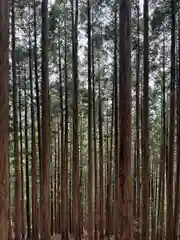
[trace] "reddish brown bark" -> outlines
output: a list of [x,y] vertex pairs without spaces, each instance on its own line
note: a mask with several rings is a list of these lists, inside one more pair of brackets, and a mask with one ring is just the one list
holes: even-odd
[[21,182],[20,163],[19,155],[18,140],[18,124],[17,105],[17,86],[16,67],[16,54],[15,56],[16,45],[15,41],[16,41],[15,19],[15,2],[16,1],[12,0],[12,14],[11,18],[12,26],[12,67],[13,87],[13,121],[14,141],[14,153],[15,181],[15,195],[14,199],[15,211],[15,219],[16,217],[15,224],[15,230],[14,228],[15,234],[15,239],[19,240],[21,237],[21,207],[20,203],[21,195]]
[[49,110],[49,86],[48,63],[48,0],[43,0],[42,3],[42,59],[42,144],[42,157],[40,160],[41,163],[40,168],[40,193],[41,191],[40,198],[40,218],[41,238],[44,240],[50,240],[51,235],[50,230],[50,141],[50,134],[49,127],[50,121]]
[[143,182],[142,191],[142,210],[143,208],[142,217],[142,236],[144,240],[148,240],[149,238],[149,29],[149,2],[150,1],[146,0],[144,2],[144,76],[143,97],[143,102],[142,123],[142,184]]
[[0,45],[0,74],[1,78],[0,83],[0,120],[1,118],[0,125],[0,163],[1,161],[0,168],[0,187],[1,191],[0,198],[0,239],[4,240],[8,240],[9,214],[9,175],[8,144],[8,121],[9,115],[8,111],[9,107],[8,78],[8,41],[9,43],[8,34],[8,1],[4,0],[0,0],[0,40],[1,38]]
[[120,144],[119,167],[119,195],[120,215],[119,232],[118,230],[119,239],[127,240],[131,240],[133,238],[132,233],[132,190],[131,155],[131,93],[131,0],[122,0],[120,4],[120,61],[119,84],[120,89],[119,94],[119,107],[120,115],[119,113],[120,139]]

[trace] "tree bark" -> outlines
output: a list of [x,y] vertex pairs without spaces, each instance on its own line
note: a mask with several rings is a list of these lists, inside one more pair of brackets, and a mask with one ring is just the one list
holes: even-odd
[[[36,139],[35,122],[34,103],[33,90],[33,86],[32,67],[32,53],[31,34],[31,24],[29,21],[29,70],[30,88],[31,108],[31,158],[32,172],[31,170],[32,178],[32,236],[34,240],[37,240],[38,238],[38,225],[37,221],[38,217],[37,210],[37,181],[36,162],[36,157],[37,159],[36,152]],[[30,14],[29,17],[30,19]]]
[[171,0],[171,22],[172,20],[171,27],[171,70],[170,91],[170,112],[169,133],[169,149],[168,153],[167,170],[167,221],[166,236],[168,240],[173,239],[173,227],[174,229],[173,222],[173,193],[173,182],[174,154],[174,148],[175,118],[175,32],[176,22],[175,24],[176,19],[175,14],[176,6],[176,2],[175,0]]
[[[22,228],[21,232],[22,234],[22,238],[26,237],[25,236],[25,222],[24,205],[24,173],[23,150],[23,140],[22,123],[22,101],[21,92],[22,90],[20,84],[21,86],[21,79],[19,75],[19,123],[20,139],[20,150],[21,166],[21,178],[22,182],[21,191],[21,205],[22,221]],[[21,74],[21,71],[19,71],[19,74]]]
[[42,102],[42,156],[40,170],[40,193],[41,191],[40,200],[40,209],[41,209],[40,213],[41,221],[40,220],[41,228],[41,240],[50,240],[51,236],[50,225],[50,127],[50,116],[49,111],[50,113],[49,96],[49,82],[48,59],[48,44],[49,46],[48,39],[48,0],[43,0],[41,8],[42,12],[42,38],[41,40],[42,48]]
[[91,9],[90,2],[91,1],[87,0],[88,21],[87,25],[88,41],[88,239],[91,240],[93,239],[93,222],[92,199],[92,185],[93,187],[92,169],[93,165],[92,164],[92,98],[91,79],[92,74],[91,71],[91,62],[92,64],[91,57],[91,49],[92,45],[91,40]]
[[148,0],[144,0],[144,77],[143,98],[143,106],[142,127],[142,210],[143,208],[142,215],[142,239],[144,240],[148,240],[149,236],[149,2]]
[[9,18],[8,13],[8,1],[4,0],[0,0],[0,40],[1,38],[0,45],[0,74],[1,78],[0,83],[0,114],[1,112],[0,119],[1,119],[0,124],[0,162],[1,160],[0,169],[0,184],[1,188],[0,201],[0,239],[4,240],[8,240],[9,230],[9,161],[8,156],[9,146],[8,148],[9,142],[8,132],[9,110],[9,101],[8,78],[8,52],[9,54],[8,44],[9,40],[8,35]]
[[15,219],[16,217],[15,224],[15,240],[19,240],[21,237],[21,208],[20,204],[21,194],[21,184],[20,179],[21,181],[20,170],[20,161],[19,157],[18,138],[18,124],[17,105],[17,86],[16,67],[16,55],[15,57],[16,46],[15,39],[16,41],[15,20],[15,2],[16,1],[12,0],[12,14],[11,18],[12,30],[12,67],[13,87],[13,117],[14,137],[14,152],[15,172],[15,197],[14,201],[15,205]]
[[120,131],[119,133],[120,137],[119,160],[119,181],[118,185],[119,189],[119,200],[120,212],[119,235],[119,239],[129,240],[133,239],[132,230],[132,224],[133,220],[132,215],[132,190],[131,155],[131,99],[131,0],[122,0],[120,4],[120,49],[119,47],[120,55],[120,60],[119,83],[119,120],[119,127]]

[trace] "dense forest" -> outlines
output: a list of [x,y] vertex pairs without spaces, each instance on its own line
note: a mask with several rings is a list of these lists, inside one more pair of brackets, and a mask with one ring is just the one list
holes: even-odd
[[66,240],[70,239],[79,240],[83,239],[94,240],[102,239],[127,240],[180,240],[180,89],[180,1],[172,0],[39,0],[0,0],[0,240]]

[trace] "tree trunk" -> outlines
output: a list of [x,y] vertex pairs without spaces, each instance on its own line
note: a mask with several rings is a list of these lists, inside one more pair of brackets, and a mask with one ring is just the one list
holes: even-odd
[[140,102],[139,98],[140,96],[140,39],[139,34],[140,36],[139,15],[140,15],[139,10],[139,0],[137,0],[137,16],[138,20],[137,27],[137,35],[138,40],[137,45],[136,66],[136,180],[137,190],[136,195],[137,199],[136,212],[136,220],[138,221],[137,238],[139,237],[140,225],[140,161],[141,163],[140,154],[140,132],[139,134],[140,129],[139,125],[140,119]]
[[[1,187],[0,202],[0,239],[4,240],[8,240],[9,230],[9,167],[8,150],[9,150],[8,146],[9,142],[8,131],[9,109],[9,105],[8,78],[8,41],[9,43],[8,34],[8,28],[9,24],[8,17],[9,19],[8,12],[8,1],[4,0],[0,0],[0,39],[1,37],[0,46],[0,74],[1,78],[0,83],[0,110],[1,114],[0,129],[0,150],[1,148],[0,159],[1,162],[0,167],[0,183]],[[15,229],[20,230],[19,227]]]
[[65,199],[64,214],[65,220],[64,218],[65,224],[65,240],[68,239],[69,228],[68,219],[69,200],[68,197],[68,159],[68,121],[69,117],[68,108],[68,81],[67,58],[67,39],[66,20],[66,16],[65,19],[65,41],[64,39],[65,44],[64,63],[64,78],[65,84],[64,82],[65,88],[65,128],[64,145],[64,149],[65,167]]
[[[108,131],[107,134],[107,194],[106,211],[106,234],[108,238],[109,238],[112,233],[112,225],[113,227],[112,220],[112,157],[113,139],[113,132],[114,120],[113,122],[114,116],[114,85],[113,87],[112,102],[112,106],[111,125],[110,142],[110,149],[108,149],[108,138],[109,140]],[[108,118],[107,121],[108,123]],[[107,127],[108,129],[108,126]]]
[[101,84],[100,65],[100,61],[98,58],[98,68],[99,74],[98,78],[99,86],[99,94],[98,98],[99,104],[99,141],[99,182],[100,188],[99,201],[100,215],[99,228],[100,240],[103,239],[104,239],[104,178],[103,157],[103,130],[102,107],[101,90]]
[[55,129],[54,147],[54,231],[56,235],[57,233],[57,165],[58,167],[57,162],[57,127],[55,126],[56,131]]
[[131,1],[127,0],[122,0],[120,4],[120,59],[119,85],[120,90],[119,93],[119,127],[120,131],[119,133],[120,137],[119,160],[119,181],[118,185],[119,189],[120,221],[119,226],[119,239],[129,240],[133,239],[132,232],[132,221],[133,223],[132,214],[132,190],[131,167]]
[[[180,196],[179,198],[180,190],[180,173],[179,175],[180,169],[180,160],[179,162],[180,154],[180,116],[180,25],[179,26],[178,31],[178,41],[179,53],[178,51],[179,59],[179,67],[178,65],[179,70],[179,74],[177,84],[177,92],[176,94],[177,98],[176,103],[177,101],[176,111],[177,109],[177,155],[176,166],[177,166],[176,171],[176,175],[175,194],[175,198],[174,215],[174,228],[173,239],[177,239],[178,237],[177,238],[178,231],[177,233],[178,227],[179,210],[180,204],[179,206]],[[180,22],[180,11],[178,11],[178,25]],[[178,8],[180,5],[179,3]]]
[[37,22],[36,15],[36,0],[34,0],[34,65],[35,79],[36,97],[37,116],[38,132],[38,141],[39,161],[40,163],[41,155],[41,118],[40,107],[39,90],[39,86],[38,79],[39,81],[38,70],[38,62],[37,45],[37,26],[36,20]]
[[90,2],[91,1],[87,0],[88,21],[87,27],[88,39],[88,239],[91,240],[93,239],[93,224],[92,197],[92,185],[93,187],[92,169],[93,165],[92,164],[92,98],[91,79],[91,62],[92,64],[91,55],[91,49],[92,45],[91,40],[91,9]]
[[16,66],[16,58],[15,54],[16,48],[15,42],[16,38],[15,33],[15,2],[16,1],[12,0],[12,20],[11,18],[12,24],[12,67],[13,87],[13,117],[14,137],[14,148],[15,176],[15,196],[14,200],[15,208],[15,240],[19,240],[21,237],[21,208],[20,204],[21,194],[21,184],[20,180],[21,180],[19,152],[18,143],[18,124],[17,105],[17,95]]
[[79,154],[78,150],[79,146],[78,135],[78,84],[78,40],[78,0],[76,0],[75,3],[75,12],[74,10],[74,6],[73,1],[71,1],[72,27],[72,44],[73,66],[73,160],[72,181],[72,194],[73,216],[73,232],[75,239],[75,240],[79,240],[80,239],[79,226],[79,203],[78,205],[79,199]]
[[[22,182],[21,191],[21,205],[22,221],[22,229],[21,231],[22,235],[22,239],[24,239],[25,235],[25,221],[24,204],[24,170],[23,153],[23,140],[22,123],[22,106],[21,87],[21,79],[19,76],[19,123],[20,139],[20,151],[21,167],[21,178]],[[18,73],[21,74],[21,71]]]
[[32,67],[32,49],[31,38],[31,34],[30,21],[29,23],[29,71],[30,87],[31,107],[31,139],[32,137],[31,144],[31,158],[32,172],[31,170],[32,178],[32,236],[34,240],[37,240],[38,238],[38,225],[37,221],[38,217],[37,210],[37,182],[36,163],[36,157],[37,159],[36,152],[36,141],[35,122],[34,103],[33,90],[33,86]]
[[143,208],[142,215],[142,239],[144,240],[148,240],[149,236],[149,129],[149,101],[148,103],[149,97],[149,2],[148,0],[144,0],[144,78],[143,99],[143,108],[142,129],[142,184],[143,182],[142,189],[142,210]]
[[50,228],[50,131],[49,127],[50,123],[50,117],[49,113],[50,109],[49,100],[49,82],[48,59],[48,0],[43,0],[42,3],[42,9],[41,7],[42,13],[42,43],[41,41],[42,47],[42,143],[43,141],[42,148],[42,156],[40,170],[40,209],[41,209],[40,213],[41,221],[40,220],[41,228],[41,239],[46,240],[50,240],[51,235]]
[[166,91],[165,84],[165,59],[165,36],[164,27],[163,30],[163,60],[162,65],[163,65],[162,86],[162,96],[161,103],[162,101],[161,108],[161,119],[162,123],[161,138],[160,157],[161,161],[160,163],[159,178],[159,184],[158,203],[158,207],[157,226],[157,240],[162,240],[164,236],[164,201],[165,201],[164,197],[165,181],[164,182],[165,177],[165,173],[166,145],[166,112],[165,108],[166,100],[166,94],[165,89]]
[[174,229],[173,222],[173,193],[173,183],[174,153],[174,148],[175,118],[175,26],[176,28],[175,20],[176,22],[175,16],[175,12],[176,6],[175,0],[171,0],[171,18],[172,23],[171,28],[171,70],[170,91],[170,112],[169,133],[169,148],[167,166],[168,171],[167,172],[167,221],[166,236],[168,240],[173,239],[173,227]]
[[28,133],[28,104],[27,97],[28,99],[27,86],[27,81],[26,76],[24,80],[25,82],[25,150],[26,162],[25,166],[26,170],[26,211],[27,235],[29,239],[30,237],[31,233],[30,212],[30,191],[29,174],[29,154]]
[[114,139],[115,137],[114,144],[114,157],[115,177],[115,182],[114,209],[114,220],[115,232],[114,232],[116,240],[118,240],[118,236],[119,220],[119,207],[118,194],[119,190],[118,185],[119,165],[118,158],[118,89],[117,72],[118,68],[117,59],[117,46],[118,42],[117,25],[117,4],[115,1],[114,25],[114,69],[114,77],[113,81],[114,89]]

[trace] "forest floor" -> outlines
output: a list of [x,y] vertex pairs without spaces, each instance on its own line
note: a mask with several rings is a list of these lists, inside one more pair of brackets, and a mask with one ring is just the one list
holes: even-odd
[[52,235],[51,240],[61,240],[61,236],[59,235],[55,235],[57,236],[53,236]]
[[[56,236],[52,236],[51,239],[52,240],[61,240],[61,236],[59,235],[54,235]],[[89,239],[85,236],[81,239],[84,240]],[[69,240],[74,240],[74,238],[73,237],[69,237]]]
[[[61,240],[61,236],[59,235],[54,235],[56,236],[52,236],[51,239],[52,240]],[[82,236],[82,240],[88,240],[88,235],[86,234],[83,238]],[[107,238],[108,240],[114,240],[114,237],[109,237],[111,238]],[[69,240],[74,240],[74,238],[73,237],[69,237]],[[105,238],[105,239],[106,239],[106,238]]]

